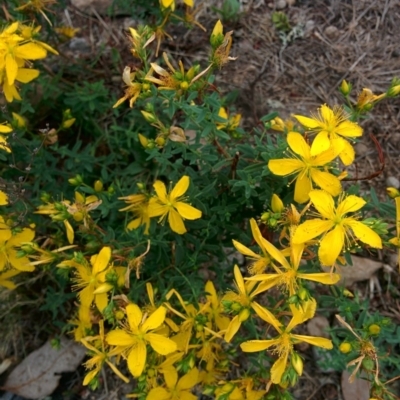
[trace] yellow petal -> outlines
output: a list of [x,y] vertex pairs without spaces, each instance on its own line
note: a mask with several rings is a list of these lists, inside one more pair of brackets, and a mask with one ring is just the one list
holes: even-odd
[[236,315],[230,322],[228,327],[225,333],[224,337],[225,341],[229,343],[232,339],[239,329],[241,325],[241,322],[239,318],[239,315]]
[[353,219],[345,219],[344,224],[351,227],[351,229],[356,237],[361,241],[365,243],[374,248],[382,249],[382,241],[378,234],[370,228],[361,222],[357,221]]
[[287,363],[288,353],[289,352],[283,352],[274,364],[271,369],[271,381],[276,384],[278,384],[281,382],[282,376],[285,371]]
[[183,0],[184,4],[185,4],[190,7],[193,7],[194,5],[194,0]]
[[335,264],[336,260],[340,254],[342,250],[344,243],[344,235],[345,233],[344,228],[338,225],[332,231],[328,232],[325,236],[321,241],[318,253],[319,258],[322,264],[327,266],[331,266]]
[[3,91],[6,98],[7,102],[11,102],[14,100],[12,99],[22,100],[14,84],[13,85],[9,85],[7,81],[4,81],[3,86]]
[[161,181],[157,180],[158,181],[154,182],[153,186],[159,199],[164,203],[166,203],[168,202],[167,197],[167,193],[165,184]]
[[173,209],[170,209],[168,217],[168,220],[171,230],[179,234],[183,234],[186,233],[186,229],[181,216],[180,216],[178,212]]
[[284,176],[292,174],[301,170],[305,168],[304,164],[301,160],[295,159],[273,159],[268,162],[268,167],[273,174],[280,176]]
[[315,129],[313,128],[317,128],[321,126],[321,123],[317,120],[312,118],[306,117],[299,115],[293,115],[294,119],[295,117],[299,123],[308,128]]
[[[155,387],[150,390],[146,397],[146,400],[167,400],[171,399],[171,395],[170,394],[165,388],[161,387]],[[161,0],[164,1],[166,0]]]
[[105,270],[109,263],[111,256],[111,248],[109,247],[103,247],[97,256],[93,265],[93,275],[96,275],[101,272]]
[[346,121],[341,122],[335,130],[335,133],[342,136],[349,137],[358,137],[362,136],[363,132],[363,130],[358,124],[348,120],[344,120]]
[[314,190],[310,192],[310,198],[314,206],[317,210],[324,218],[333,220],[335,217],[335,210],[334,201],[331,195],[327,193],[322,190]]
[[253,217],[250,221],[250,224],[253,237],[256,241],[260,248],[264,250],[265,248],[265,244],[266,240],[263,237],[261,233],[257,223],[255,219]]
[[240,344],[242,351],[247,352],[257,352],[265,350],[272,346],[273,346],[277,345],[280,341],[279,337],[278,339],[260,340],[252,340],[244,342]]
[[267,251],[267,253],[277,261],[283,266],[286,268],[290,268],[290,264],[289,263],[284,256],[281,251],[280,251],[273,245],[268,241],[266,239],[262,238],[263,239],[262,244],[263,244],[263,248]]
[[309,194],[312,189],[311,181],[307,174],[302,172],[297,178],[295,184],[294,200],[300,204],[307,202],[309,199]]
[[87,373],[84,379],[82,384],[83,386],[87,386],[95,377],[99,372],[100,368],[97,368],[97,367],[91,371]]
[[7,81],[9,85],[13,85],[18,71],[18,67],[17,63],[14,58],[11,54],[7,54],[5,58],[5,68],[7,77]]
[[218,20],[215,25],[212,32],[211,36],[220,35],[224,34],[223,33],[223,26],[220,20]]
[[197,384],[199,376],[199,372],[197,368],[193,368],[186,374],[181,378],[179,380],[177,385],[177,389],[180,390],[188,390],[195,386]]
[[64,220],[63,222],[66,230],[67,237],[69,244],[73,244],[74,240],[74,231],[71,225],[68,220]]
[[246,292],[245,284],[243,278],[243,277],[237,264],[234,267],[234,275],[236,284],[240,293],[245,294]]
[[172,366],[165,367],[163,366],[162,370],[164,377],[165,382],[168,388],[171,390],[175,389],[175,387],[178,381],[178,374],[175,368],[171,367]]
[[255,258],[256,259],[261,257],[250,249],[240,243],[235,240],[232,240],[234,247],[241,253],[249,257]]
[[279,197],[279,196],[274,193],[272,196],[271,203],[271,208],[273,212],[278,213],[282,213],[285,207],[282,201]]
[[166,313],[166,308],[162,306],[161,306],[151,314],[142,325],[142,329],[146,332],[150,330],[153,330],[161,326],[165,319]]
[[299,225],[294,234],[292,240],[294,244],[299,244],[304,243],[314,238],[331,229],[334,225],[333,221],[328,221],[320,219],[309,220],[304,222],[303,224]]
[[324,348],[325,349],[332,349],[333,347],[331,340],[325,338],[319,337],[308,336],[295,334],[291,334],[291,337],[296,339],[302,342],[305,342],[311,344],[315,346]]
[[126,306],[126,311],[129,325],[131,329],[135,332],[138,328],[141,322],[143,316],[141,311],[139,307],[135,304],[133,303]]
[[321,188],[333,196],[336,196],[340,194],[342,190],[341,182],[337,177],[333,175],[328,172],[321,171],[316,169],[312,169],[310,170],[312,180]]
[[177,350],[177,344],[172,340],[163,336],[159,335],[160,334],[147,333],[145,336],[146,339],[150,344],[153,349],[153,350],[162,355],[166,355],[171,353]]
[[252,302],[251,306],[260,318],[272,325],[279,333],[281,333],[281,329],[280,328],[282,325],[270,311],[260,305],[256,302]]
[[170,194],[170,196],[171,202],[180,197],[186,192],[189,186],[190,180],[189,176],[183,176],[176,184]]
[[310,146],[307,143],[304,138],[300,133],[294,132],[289,132],[287,136],[287,140],[290,147],[293,152],[299,155],[304,159],[309,159],[311,156],[310,150]]
[[34,69],[20,68],[16,76],[16,80],[23,83],[28,83],[39,76],[39,70]]
[[94,298],[94,291],[92,286],[88,286],[86,287],[78,293],[79,298],[83,309],[89,309]]
[[337,214],[341,217],[350,212],[354,212],[357,211],[363,207],[366,203],[366,201],[359,197],[354,195],[349,195],[341,202],[340,203],[337,208]]
[[331,145],[328,132],[326,131],[322,131],[317,134],[311,146],[311,156],[315,156],[329,149]]
[[147,355],[147,351],[145,343],[142,341],[138,341],[136,346],[132,348],[131,352],[129,353],[128,360],[128,368],[132,375],[137,378],[141,375],[144,369],[146,361]]
[[298,272],[297,277],[302,279],[309,280],[321,283],[327,285],[331,285],[335,284],[340,280],[340,276],[339,274],[329,273],[303,273],[305,274],[299,273]]
[[15,51],[15,56],[24,59],[31,60],[35,60],[45,58],[47,54],[46,50],[40,46],[37,45],[31,42],[32,43],[27,43],[18,47]]
[[116,346],[131,346],[135,344],[137,340],[126,332],[118,329],[119,330],[113,330],[108,333],[106,337],[106,340],[108,344]]
[[96,306],[100,312],[104,312],[102,311],[107,307],[108,303],[108,298],[107,293],[101,293],[99,294],[95,294],[95,302]]
[[127,228],[128,230],[132,230],[136,229],[140,226],[142,222],[142,218],[136,218],[128,223]]
[[355,152],[353,146],[347,141],[343,139],[342,138],[343,145],[343,149],[339,154],[339,156],[344,165],[347,166],[352,164],[354,160],[355,156]]
[[181,202],[177,202],[176,201],[175,206],[179,214],[184,218],[189,220],[193,220],[201,218],[202,214],[202,212],[188,204]]

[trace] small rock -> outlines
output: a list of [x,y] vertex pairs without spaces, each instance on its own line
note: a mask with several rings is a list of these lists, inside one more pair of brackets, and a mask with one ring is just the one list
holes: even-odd
[[356,378],[351,384],[349,381],[350,374],[347,370],[342,373],[341,384],[342,392],[344,400],[355,400],[353,399],[362,400],[367,400],[371,397],[369,395],[370,393],[370,384],[366,379]]
[[307,324],[307,329],[310,335],[313,336],[329,338],[329,335],[327,331],[330,325],[328,319],[325,317],[321,315],[316,315],[315,317],[310,320]]
[[360,142],[355,145],[355,151],[357,155],[362,156],[366,155],[368,151],[368,146],[365,144]]
[[285,8],[287,5],[287,1],[285,0],[277,0],[275,3],[275,7],[277,10],[281,10]]
[[304,36],[307,37],[311,34],[315,27],[315,21],[313,20],[307,20],[304,29]]
[[87,53],[91,51],[91,47],[88,41],[84,38],[79,38],[75,37],[73,38],[72,38],[69,44],[69,48],[73,51],[75,51],[83,53]]
[[337,37],[339,31],[335,26],[331,25],[327,27],[326,27],[324,31],[325,36],[332,39],[333,38]]
[[286,0],[288,5],[288,6],[292,6],[295,5],[296,1],[297,0]]
[[386,179],[386,185],[389,187],[393,187],[397,189],[399,189],[400,187],[400,180],[395,177],[391,176]]
[[90,14],[96,14],[92,11],[94,10],[99,14],[106,14],[113,4],[113,0],[71,0],[72,5],[81,11],[86,12]]

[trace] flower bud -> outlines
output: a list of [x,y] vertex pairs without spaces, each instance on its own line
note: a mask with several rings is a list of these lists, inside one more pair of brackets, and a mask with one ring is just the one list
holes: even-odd
[[365,370],[369,371],[373,371],[375,364],[373,360],[369,357],[365,357],[362,362],[362,365]]
[[342,342],[339,347],[339,351],[344,354],[345,354],[349,353],[352,349],[352,345],[348,342]]
[[122,320],[125,316],[124,312],[122,310],[118,310],[115,312],[115,316],[116,320]]
[[189,83],[185,81],[184,81],[180,83],[180,88],[185,91],[189,88]]
[[266,222],[269,220],[270,214],[269,212],[266,212],[262,214],[261,217],[261,221]]
[[291,363],[297,374],[301,376],[303,372],[303,362],[300,356],[295,352],[293,352],[291,358]]
[[143,115],[147,122],[152,123],[156,121],[156,119],[154,115],[146,111],[141,111],[142,115]]
[[84,218],[84,216],[82,212],[79,211],[73,214],[73,219],[77,222],[81,222]]
[[279,196],[274,193],[272,196],[271,205],[272,210],[276,213],[282,213],[282,212],[284,209],[284,205],[282,201],[279,197]]
[[97,192],[101,192],[103,189],[103,183],[99,180],[97,180],[94,185],[94,190]]
[[155,139],[155,144],[156,142],[157,146],[162,147],[165,145],[165,138],[164,138],[160,136]]
[[400,194],[399,190],[393,187],[388,187],[386,190],[389,197],[393,199],[400,196]]
[[239,321],[242,322],[246,321],[250,316],[250,310],[247,308],[243,309],[242,309],[239,314]]
[[368,330],[369,334],[375,336],[379,335],[379,334],[381,330],[380,326],[376,324],[371,324],[368,328]]
[[82,184],[83,183],[83,179],[81,175],[78,174],[73,178],[68,179],[68,181],[71,185],[78,186]]
[[349,94],[351,90],[351,85],[345,80],[343,80],[340,87],[340,92],[345,96],[349,95]]
[[303,287],[302,287],[298,290],[297,294],[300,299],[304,301],[308,296],[308,290]]
[[148,146],[149,142],[149,140],[143,135],[139,133],[138,136],[140,142],[142,146],[146,148]]

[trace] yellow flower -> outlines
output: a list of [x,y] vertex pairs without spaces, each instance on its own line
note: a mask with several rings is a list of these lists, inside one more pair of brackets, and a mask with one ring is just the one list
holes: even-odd
[[163,56],[164,60],[170,71],[169,72],[155,63],[151,63],[152,69],[160,76],[157,78],[148,74],[145,79],[158,85],[158,90],[175,90],[179,92],[179,93],[183,93],[188,90],[190,86],[208,72],[211,66],[201,72],[197,74],[199,67],[197,66],[192,66],[186,73],[182,61],[178,61],[179,67],[179,71],[176,70],[169,61],[167,54],[164,51]]
[[298,115],[293,115],[302,125],[318,133],[314,140],[311,147],[311,155],[315,156],[327,150],[332,146],[341,145],[341,149],[339,155],[342,161],[345,165],[350,165],[354,159],[354,150],[350,143],[342,138],[352,138],[362,136],[363,131],[361,127],[356,123],[349,121],[348,116],[344,110],[340,107],[329,108],[327,105],[322,105],[317,115],[311,118]]
[[226,316],[222,315],[223,311],[223,307],[220,300],[218,296],[214,285],[212,281],[207,281],[205,288],[206,296],[209,307],[206,309],[206,313],[210,314],[211,317],[218,329],[223,330],[227,329],[230,321]]
[[[266,318],[275,319],[271,312],[261,306],[252,299],[259,293],[257,287],[255,290],[256,282],[249,281],[245,282],[238,266],[235,264],[234,272],[236,292],[232,291],[227,292],[223,298],[221,303],[230,305],[230,310],[237,312],[237,315],[231,320],[224,337],[225,341],[230,342],[239,329],[242,323],[250,317],[250,309],[252,309],[262,318]],[[276,324],[280,324],[277,320]]]
[[9,153],[12,151],[7,143],[7,139],[2,135],[12,132],[12,128],[10,126],[6,125],[3,123],[4,124],[0,124],[0,149],[1,149]]
[[250,274],[261,274],[271,262],[271,258],[266,249],[265,245],[266,239],[262,235],[256,221],[251,218],[250,223],[251,229],[254,239],[257,243],[262,251],[262,255],[257,254],[247,247],[235,240],[232,240],[234,246],[238,251],[244,255],[249,257],[254,261],[249,265],[248,270]]
[[3,217],[0,216],[0,271],[4,271],[5,267],[10,266],[20,271],[33,271],[35,268],[31,265],[27,256],[18,257],[18,249],[24,242],[30,242],[34,239],[35,233],[32,229],[26,228],[22,229],[20,232],[13,235],[10,228],[4,221]]
[[293,305],[291,306],[292,318],[285,328],[274,318],[270,319],[261,316],[262,319],[272,325],[278,331],[279,335],[273,339],[261,340],[252,340],[245,342],[240,345],[241,349],[245,352],[256,352],[265,350],[271,347],[275,347],[275,352],[279,355],[271,369],[271,381],[276,384],[280,383],[287,364],[288,357],[293,353],[293,346],[298,343],[304,342],[309,344],[327,349],[333,349],[332,342],[325,338],[301,335],[290,333],[296,326],[313,317],[316,307],[316,302],[313,300],[305,303],[302,310],[298,309]]
[[294,198],[296,202],[303,203],[309,200],[309,193],[313,188],[313,182],[318,186],[334,196],[337,196],[342,190],[340,181],[337,177],[326,171],[326,166],[335,159],[341,150],[341,146],[335,146],[315,156],[311,155],[310,147],[307,143],[302,135],[296,132],[289,132],[287,139],[289,146],[293,153],[291,158],[279,159],[274,159],[269,161],[268,166],[273,174],[281,176],[296,174],[296,178]]
[[[116,375],[122,379],[125,383],[129,383],[129,379],[122,374],[117,368],[109,359],[111,357],[110,353],[107,349],[107,345],[105,341],[104,328],[104,320],[99,320],[99,335],[94,337],[86,337],[83,339],[81,339],[81,343],[88,349],[92,352],[92,357],[87,361],[85,363],[86,368],[91,369],[86,375],[83,382],[84,386],[88,385],[98,374],[105,363],[111,368]],[[88,342],[95,341],[95,345]]]
[[145,399],[148,400],[197,400],[198,397],[192,394],[191,389],[197,384],[199,377],[199,372],[197,368],[192,369],[178,380],[178,374],[175,368],[169,368],[163,373],[167,388],[159,387],[152,388]]
[[239,126],[241,119],[241,114],[236,114],[232,116],[229,116],[225,108],[221,107],[218,114],[219,117],[225,120],[225,122],[217,122],[217,129],[222,130],[229,131],[227,132],[234,131],[235,131],[238,126]]
[[168,195],[167,193],[165,184],[161,181],[156,181],[153,186],[156,192],[157,196],[150,199],[149,208],[149,216],[152,217],[161,216],[160,221],[163,221],[168,215],[168,220],[171,230],[179,234],[184,234],[186,230],[183,219],[195,220],[201,218],[202,212],[186,203],[182,197],[186,192],[189,186],[190,180],[189,176],[183,176],[176,184]]
[[[298,292],[298,280],[301,279],[319,282],[323,284],[332,285],[336,283],[340,280],[340,276],[338,274],[324,273],[302,273],[298,271],[300,264],[304,248],[304,244],[295,244],[291,243],[290,249],[290,263],[286,258],[286,252],[279,250],[268,241],[264,239],[263,245],[265,250],[270,257],[281,265],[281,269],[273,265],[276,272],[275,274],[259,274],[246,279],[248,281],[258,281],[263,282],[258,286],[257,293],[260,293],[267,290],[276,285],[285,287],[291,297]],[[257,223],[252,219],[253,223]]]
[[108,333],[106,339],[110,345],[118,346],[117,351],[124,353],[127,357],[128,367],[131,373],[135,377],[139,377],[142,373],[145,367],[147,356],[147,343],[151,346],[155,352],[162,355],[166,355],[172,353],[177,349],[177,345],[172,340],[152,331],[156,330],[163,324],[166,314],[166,308],[160,307],[146,319],[144,318],[141,309],[135,304],[129,304],[126,308],[127,317],[129,326],[125,326],[121,329],[114,330]]
[[61,35],[67,38],[67,39],[71,39],[75,37],[76,35],[80,30],[80,28],[74,28],[70,26],[61,26],[57,28],[55,28],[55,30],[56,32]]
[[80,299],[82,309],[86,309],[89,310],[94,299],[96,305],[101,313],[108,304],[107,292],[112,289],[112,285],[106,282],[106,274],[113,268],[109,266],[109,264],[111,257],[111,247],[103,247],[98,254],[94,255],[90,259],[90,267],[86,262],[80,263],[75,260],[67,260],[58,265],[58,266],[62,268],[67,266],[76,268],[75,278],[72,279],[75,283],[73,288],[76,290],[80,290],[78,294]]
[[213,49],[213,53],[211,57],[212,64],[220,68],[228,62],[232,60],[236,60],[237,57],[233,57],[229,56],[230,51],[232,44],[232,37],[233,31],[228,32],[223,36],[223,26],[220,20],[218,20],[215,26],[211,35],[210,41]]
[[0,206],[5,205],[7,205],[9,203],[8,199],[8,195],[4,192],[0,190]]
[[396,197],[395,199],[396,209],[396,237],[393,238],[389,240],[389,242],[398,248],[398,264],[400,269],[400,197]]
[[144,235],[148,235],[150,225],[149,206],[149,200],[147,196],[143,194],[135,194],[127,196],[118,198],[119,200],[123,200],[129,205],[119,210],[120,211],[132,211],[136,218],[128,223],[127,228],[129,230],[137,229],[140,225],[145,225]]
[[382,248],[382,243],[379,235],[370,228],[361,222],[357,221],[357,217],[347,217],[348,213],[360,210],[366,203],[362,198],[352,195],[345,197],[339,198],[339,204],[335,207],[334,201],[331,195],[321,190],[315,190],[310,192],[310,197],[314,206],[323,219],[315,219],[309,220],[298,226],[293,238],[293,243],[304,243],[324,233],[324,235],[321,241],[318,253],[322,265],[333,266],[341,252],[346,241],[348,246],[357,239],[375,248]]

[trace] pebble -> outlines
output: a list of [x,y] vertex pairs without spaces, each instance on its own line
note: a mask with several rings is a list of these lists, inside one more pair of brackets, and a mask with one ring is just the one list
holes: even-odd
[[363,156],[367,154],[368,150],[369,150],[367,145],[363,143],[360,142],[355,145],[355,149],[356,155],[361,156]]
[[324,34],[329,38],[335,38],[338,34],[338,30],[339,29],[332,25],[329,26],[324,29]]
[[288,6],[292,6],[295,5],[296,1],[297,0],[286,0],[288,5]]
[[393,187],[397,189],[400,189],[400,183],[399,179],[393,176],[391,176],[386,179],[386,185],[389,187]]
[[285,0],[277,0],[275,3],[275,7],[277,10],[281,10],[285,8],[287,5],[287,1]]
[[84,38],[81,38],[76,37],[72,38],[69,44],[69,47],[71,50],[83,53],[87,53],[91,51],[91,47],[88,41]]

